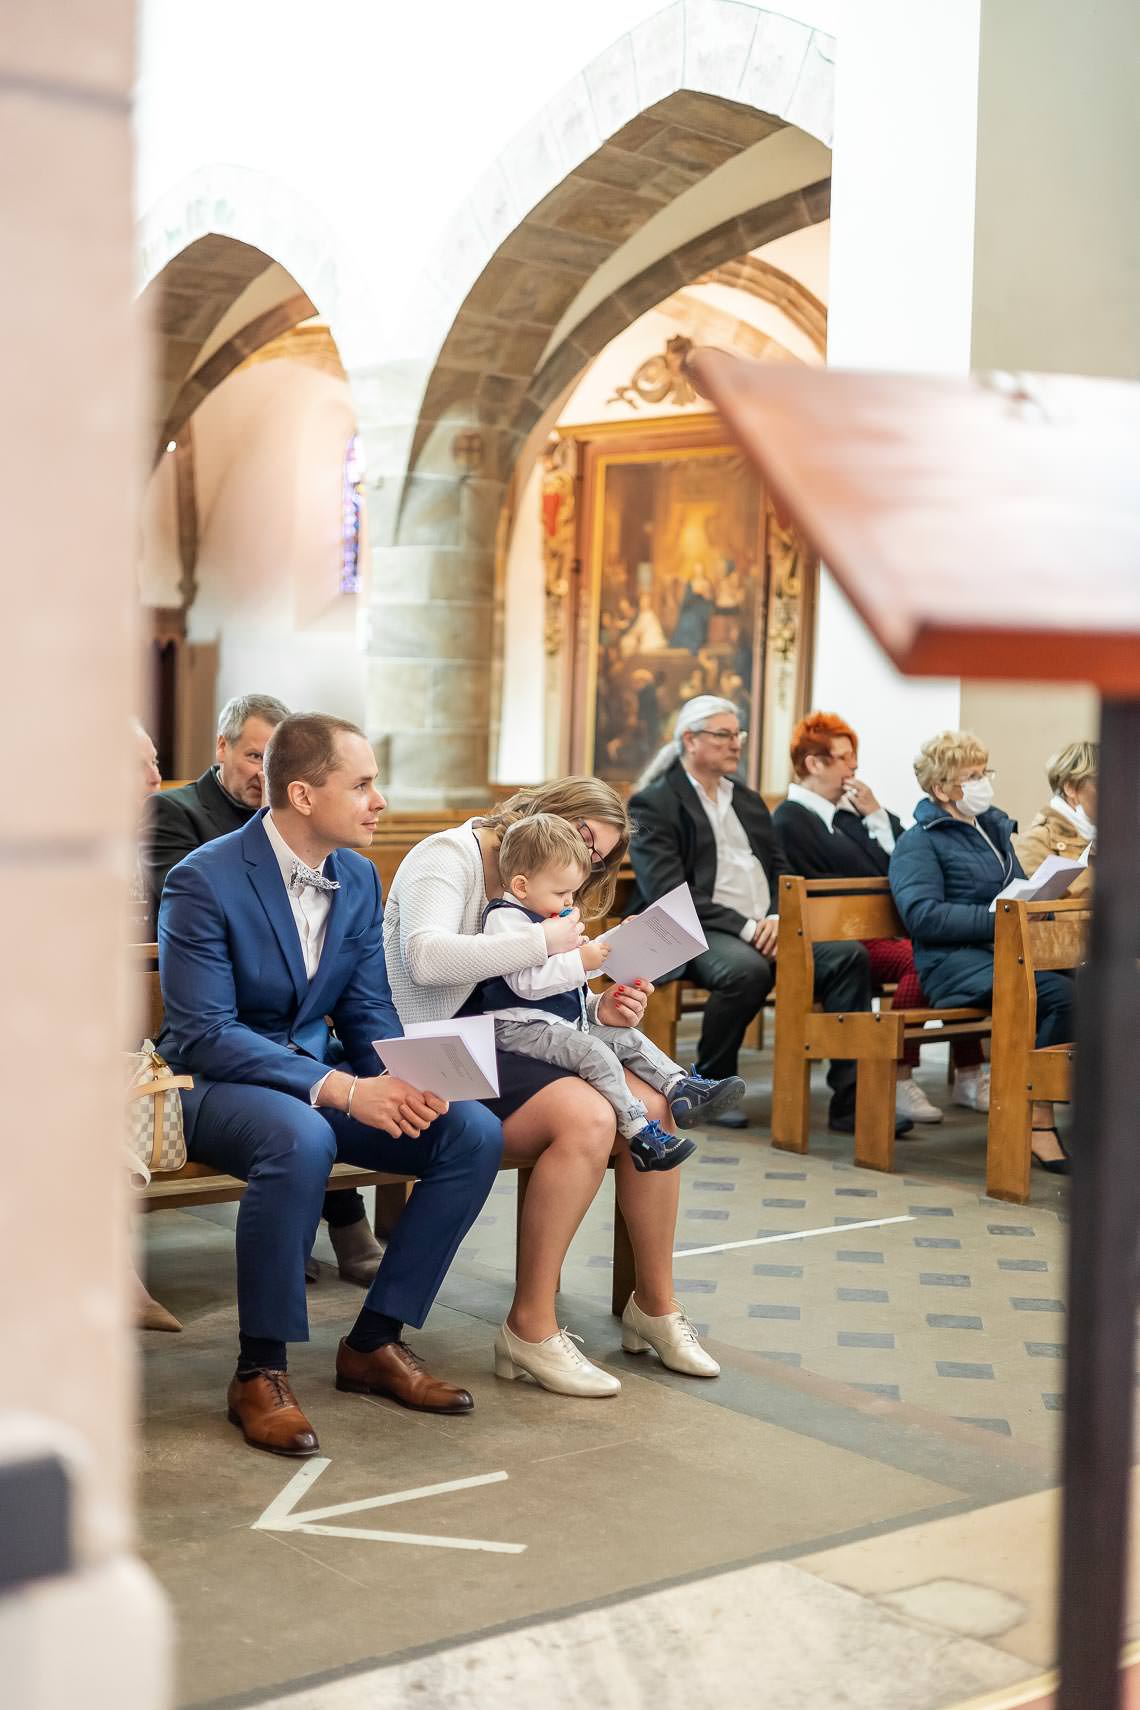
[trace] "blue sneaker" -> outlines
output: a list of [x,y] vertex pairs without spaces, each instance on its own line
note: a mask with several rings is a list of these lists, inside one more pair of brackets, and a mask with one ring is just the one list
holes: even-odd
[[635,1167],[638,1171],[667,1170],[677,1167],[696,1150],[696,1142],[681,1138],[664,1129],[655,1121],[649,1121],[643,1129],[628,1142]]
[[739,1105],[746,1091],[745,1081],[737,1075],[718,1080],[710,1080],[698,1074],[694,1067],[667,1095],[673,1117],[680,1127],[698,1126],[721,1116]]

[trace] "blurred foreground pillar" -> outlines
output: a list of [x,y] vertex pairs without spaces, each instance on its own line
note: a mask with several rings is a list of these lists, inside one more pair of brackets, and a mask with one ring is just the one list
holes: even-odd
[[6,1280],[0,1317],[0,1699],[23,1710],[159,1710],[169,1702],[170,1632],[165,1600],[133,1553],[134,1359],[127,1312],[128,1216],[122,1146],[121,1053],[132,1032],[123,968],[126,878],[133,833],[134,763],[128,728],[136,679],[133,582],[142,351],[133,313],[130,94],[134,67],[134,0],[52,0],[41,6],[7,6],[0,45],[0,257],[9,345],[0,418],[0,510],[3,544],[0,698],[5,738],[0,853],[6,903],[0,1077],[4,1097],[0,1237]]

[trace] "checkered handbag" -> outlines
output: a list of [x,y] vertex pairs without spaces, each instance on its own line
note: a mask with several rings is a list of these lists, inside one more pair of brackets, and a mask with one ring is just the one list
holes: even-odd
[[145,1184],[153,1173],[171,1172],[182,1168],[187,1159],[183,1128],[183,1115],[179,1090],[193,1087],[192,1077],[174,1074],[148,1038],[138,1052],[128,1053],[129,1075],[127,1094],[127,1145],[133,1171]]

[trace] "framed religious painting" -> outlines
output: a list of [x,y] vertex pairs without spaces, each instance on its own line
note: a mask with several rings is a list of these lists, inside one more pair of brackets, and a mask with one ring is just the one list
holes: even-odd
[[784,794],[790,773],[788,751],[791,729],[808,705],[816,567],[793,532],[781,525],[764,490],[715,415],[573,430],[581,488],[570,641],[572,665],[566,714],[571,769],[594,773],[626,793],[672,730],[679,706],[696,694],[716,694],[733,702],[749,735],[744,766],[747,783],[774,799]]

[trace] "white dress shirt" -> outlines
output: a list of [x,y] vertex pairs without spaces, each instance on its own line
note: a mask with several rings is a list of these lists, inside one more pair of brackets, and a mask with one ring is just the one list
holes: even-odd
[[[817,793],[793,782],[788,785],[787,798],[814,813],[821,819],[830,833],[834,833],[834,817],[840,806],[844,806],[848,811],[857,811],[848,804],[831,802]],[[886,809],[881,807],[866,815],[860,816],[863,824],[871,837],[890,855],[895,846],[895,838]]]
[[731,780],[722,777],[718,780],[716,801],[712,800],[695,777],[686,770],[686,774],[709,820],[716,843],[717,855],[716,876],[712,900],[745,916],[745,926],[738,935],[746,942],[752,942],[760,920],[772,913],[770,886],[762,864],[754,854],[745,831],[733,807],[734,786]]
[[[271,811],[265,815],[262,824],[278,864],[296,926],[307,976],[311,982],[319,966],[333,894],[306,886],[295,892],[289,887],[294,861],[302,859],[288,845],[274,822]],[[331,1070],[327,1070],[309,1090],[310,1103],[315,1106],[321,1089]],[[323,875],[326,861],[314,870]]]
[[[311,982],[319,966],[333,894],[307,886],[295,891],[290,888],[290,879],[294,863],[303,859],[291,850],[276,825],[270,810],[262,823],[278,863],[298,932],[306,973]],[[326,862],[322,862],[315,870],[323,875]]]

